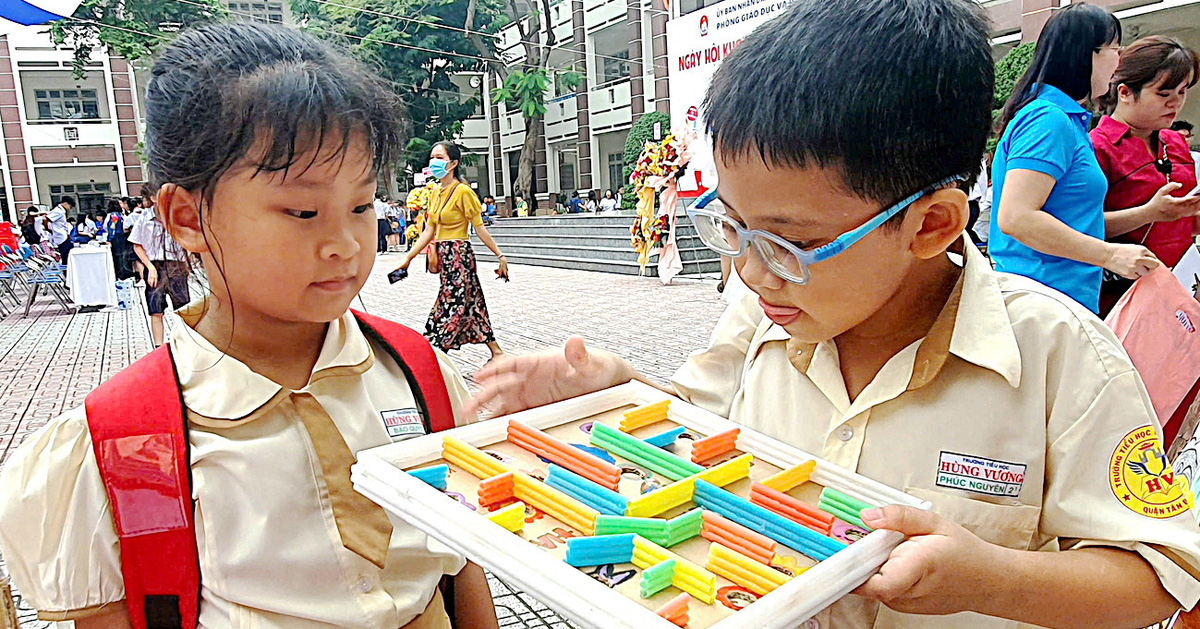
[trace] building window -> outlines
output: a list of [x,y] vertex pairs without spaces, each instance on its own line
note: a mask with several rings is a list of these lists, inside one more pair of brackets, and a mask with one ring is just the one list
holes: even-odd
[[570,192],[577,190],[575,171],[575,165],[572,161],[568,161],[567,153],[559,153],[559,187],[565,196],[564,201],[570,198]]
[[99,103],[96,89],[71,90],[35,90],[35,97],[39,119],[99,119]]
[[111,191],[111,183],[99,182],[101,183],[84,183],[49,186],[52,205],[58,205],[64,197],[71,196],[77,204],[75,215],[103,212],[105,208],[105,198]]
[[283,21],[282,15],[280,14],[273,13],[268,15],[268,22],[276,24],[281,24]]
[[629,50],[624,50],[611,53],[603,59],[602,83],[607,83],[630,77]]
[[609,187],[615,191],[622,185],[624,164],[624,157],[622,153],[610,153],[607,157],[609,180]]

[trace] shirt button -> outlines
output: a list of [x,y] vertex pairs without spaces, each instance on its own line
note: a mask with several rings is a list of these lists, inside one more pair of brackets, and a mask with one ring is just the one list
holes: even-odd
[[820,624],[818,620],[814,618],[815,619],[810,619],[803,624],[803,629],[820,629]]
[[369,593],[372,589],[372,585],[370,581],[365,578],[361,578],[358,582],[358,587],[362,593]]
[[838,430],[838,436],[840,440],[844,441],[848,441],[853,438],[854,434],[853,428],[847,424],[843,424]]

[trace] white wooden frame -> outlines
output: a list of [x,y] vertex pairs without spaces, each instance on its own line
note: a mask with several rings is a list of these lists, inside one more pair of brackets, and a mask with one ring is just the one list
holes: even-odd
[[[548,606],[580,626],[608,629],[671,629],[676,627],[649,609],[602,584],[458,503],[403,470],[442,458],[443,436],[449,434],[480,448],[507,439],[507,418],[485,421],[360,452],[351,472],[354,488],[403,519],[512,584],[542,600]],[[880,483],[845,470],[805,452],[682,401],[641,382],[630,383],[510,416],[536,428],[545,429],[632,404],[643,405],[671,398],[670,420],[707,435],[741,427],[737,448],[784,470],[811,459],[818,462],[811,480],[872,504],[902,504],[929,510],[931,505]],[[903,537],[897,532],[877,530],[803,573],[746,608],[712,625],[710,629],[786,629],[799,625],[850,592],[875,572]]]

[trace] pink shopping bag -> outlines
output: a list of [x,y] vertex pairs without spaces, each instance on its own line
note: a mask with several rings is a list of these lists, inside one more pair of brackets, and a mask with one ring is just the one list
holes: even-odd
[[1168,268],[1161,266],[1139,279],[1118,302],[1106,319],[1106,323],[1118,336],[1144,381],[1158,417],[1164,428],[1163,441],[1168,445],[1179,426],[1168,426],[1169,421],[1200,376],[1200,304],[1181,284]]

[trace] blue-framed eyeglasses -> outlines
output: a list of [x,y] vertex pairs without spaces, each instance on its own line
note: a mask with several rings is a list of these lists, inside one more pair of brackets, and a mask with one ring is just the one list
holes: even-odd
[[739,258],[752,248],[769,270],[789,282],[805,285],[810,279],[809,266],[833,258],[847,249],[922,197],[957,182],[967,180],[966,175],[958,175],[941,181],[920,191],[881,211],[861,226],[844,233],[828,244],[809,250],[804,249],[775,234],[761,229],[749,230],[728,216],[715,188],[704,193],[686,212],[693,223],[703,243],[709,248],[724,256]]

